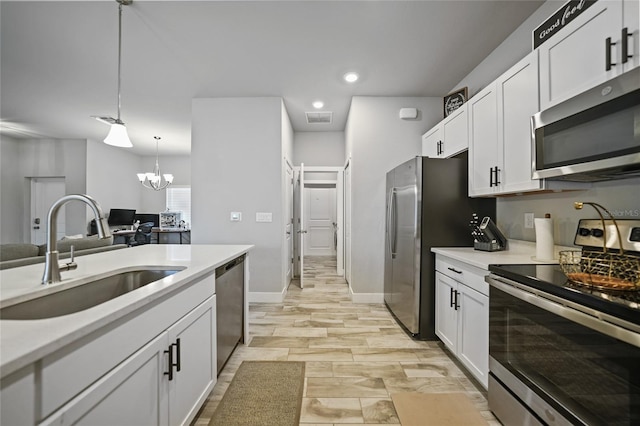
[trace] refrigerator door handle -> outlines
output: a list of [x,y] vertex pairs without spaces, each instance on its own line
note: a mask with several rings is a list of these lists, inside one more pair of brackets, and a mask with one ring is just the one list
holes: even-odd
[[395,187],[391,189],[390,196],[391,200],[390,207],[391,205],[390,212],[390,216],[391,230],[390,235],[391,253],[392,259],[396,257],[397,239],[397,229],[396,206],[396,189]]
[[391,223],[391,208],[393,189],[390,189],[387,196],[386,220],[386,224],[387,248],[390,254],[392,252],[391,233],[392,224]]

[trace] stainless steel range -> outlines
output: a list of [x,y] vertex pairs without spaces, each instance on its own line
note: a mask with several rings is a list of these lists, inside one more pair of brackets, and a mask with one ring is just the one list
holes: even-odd
[[[639,289],[613,290],[570,282],[558,265],[492,265],[487,280],[490,285],[489,361],[490,373],[488,395],[490,408],[504,425],[570,424],[597,425],[640,425],[640,293]],[[615,233],[606,231],[613,224],[606,220],[603,228],[601,221],[582,220],[577,230],[575,243],[585,250],[596,250],[603,247],[603,238],[607,236],[606,248],[618,248],[620,243],[628,255],[640,257],[640,220],[618,220],[622,242]]]

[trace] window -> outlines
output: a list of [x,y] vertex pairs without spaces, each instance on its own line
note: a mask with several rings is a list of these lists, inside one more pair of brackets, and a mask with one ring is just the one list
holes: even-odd
[[173,186],[166,189],[166,206],[169,211],[178,211],[182,212],[182,218],[187,224],[191,225],[191,188],[183,186]]

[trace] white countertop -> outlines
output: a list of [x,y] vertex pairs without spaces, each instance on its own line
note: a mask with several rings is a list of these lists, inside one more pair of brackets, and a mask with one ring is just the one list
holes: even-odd
[[163,269],[174,267],[184,267],[182,271],[86,310],[71,314],[53,318],[34,320],[0,320],[0,378],[5,376],[80,338],[201,277],[213,272],[215,268],[249,251],[254,246],[248,245],[145,245],[77,257],[78,269],[62,273],[62,283],[45,286],[40,283],[44,269],[43,263],[0,271],[0,307],[10,305],[118,273],[144,268],[157,267]]
[[455,259],[485,270],[492,264],[541,264],[558,263],[558,251],[576,249],[571,247],[554,246],[555,259],[545,260],[539,260],[535,258],[536,250],[536,246],[534,242],[515,240],[508,240],[508,250],[493,252],[488,252],[476,250],[472,247],[438,247],[430,249],[432,252]]

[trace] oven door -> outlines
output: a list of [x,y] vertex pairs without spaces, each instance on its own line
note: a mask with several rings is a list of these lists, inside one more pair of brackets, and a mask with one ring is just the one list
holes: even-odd
[[[491,274],[487,280],[490,284],[490,370],[494,379],[532,410],[539,419],[548,424],[623,425],[640,424],[640,339],[636,325],[630,323],[631,329],[602,320],[603,315],[581,306]],[[492,391],[489,387],[490,401]]]

